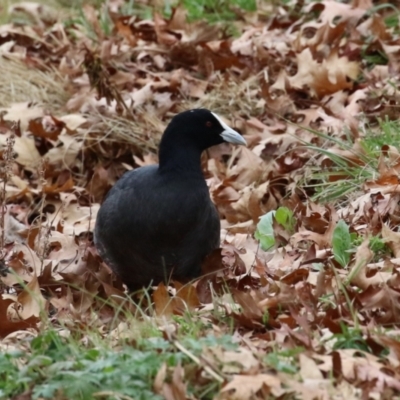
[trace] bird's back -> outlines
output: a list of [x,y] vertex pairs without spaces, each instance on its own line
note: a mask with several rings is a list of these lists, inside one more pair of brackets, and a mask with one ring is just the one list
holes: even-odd
[[125,174],[110,191],[99,212],[95,230],[95,242],[100,254],[106,262],[132,290],[148,285],[151,280],[154,284],[171,279],[186,280],[199,276],[201,263],[205,256],[219,246],[220,234],[220,224],[217,212],[210,199],[208,190],[204,179],[183,174],[160,175],[157,166],[147,166]]

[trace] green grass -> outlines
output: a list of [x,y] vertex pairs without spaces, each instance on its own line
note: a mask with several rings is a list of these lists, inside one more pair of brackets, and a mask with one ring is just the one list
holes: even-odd
[[[119,10],[120,15],[129,16],[135,15],[142,19],[152,19],[155,10],[160,12],[167,18],[171,16],[173,8],[181,4],[186,8],[188,21],[205,20],[211,24],[216,23],[220,23],[224,25],[226,32],[230,35],[238,34],[233,23],[241,12],[251,12],[256,11],[256,0],[193,0],[171,1],[165,0],[163,6],[159,8],[149,5],[139,3],[133,0],[130,0],[123,3]],[[103,37],[109,37],[112,33],[114,24],[109,14],[106,0],[73,0],[71,3],[64,0],[45,0],[42,3],[61,11],[63,16],[62,20],[68,31],[73,35],[74,33],[73,29],[78,28],[88,37],[95,42],[101,40],[93,25],[87,18],[83,9],[83,5],[92,5],[97,11],[98,21]],[[12,22],[20,24],[35,24],[35,21],[27,14],[20,12],[9,14],[6,11],[1,18],[0,23]],[[18,0],[6,0],[9,2],[5,8],[7,10],[9,5],[18,3]]]
[[[172,365],[177,364],[182,358],[180,354],[166,353],[160,351],[165,344],[156,340],[146,342],[136,348],[122,347],[119,351],[91,346],[86,348],[82,346],[76,347],[59,337],[55,331],[51,331],[38,336],[31,341],[31,353],[28,357],[25,353],[18,351],[0,355],[1,380],[0,387],[0,395],[6,398],[32,389],[33,398],[53,399],[62,396],[72,399],[91,399],[96,392],[111,392],[125,395],[139,399],[161,399],[152,390],[152,380],[164,361]],[[22,368],[17,366],[23,362]]]
[[366,136],[361,142],[368,154],[376,158],[380,156],[382,145],[388,145],[400,148],[400,121],[392,121],[387,119],[385,120],[379,120],[379,126],[377,130],[370,130]]
[[[148,318],[155,313],[152,306],[145,306],[150,299],[146,295],[137,306],[136,312],[124,306],[107,300],[98,299],[99,303],[113,309],[114,319],[107,324],[100,323],[95,313],[92,321],[86,321],[84,327],[82,321],[77,321],[64,327],[59,319],[56,328],[43,316],[42,331],[34,337],[27,335],[25,339],[7,340],[7,347],[14,349],[0,352],[0,400],[7,399],[29,393],[31,399],[65,399],[88,400],[96,398],[105,399],[162,399],[163,397],[154,391],[154,382],[157,374],[164,365],[167,369],[166,381],[170,382],[175,367],[180,365],[191,374],[184,380],[189,394],[197,398],[210,399],[220,390],[223,379],[219,377],[218,372],[213,376],[205,371],[205,364],[200,362],[204,349],[216,348],[234,352],[239,347],[232,339],[232,329],[225,329],[222,322],[220,326],[222,334],[215,334],[212,324],[198,314],[188,312],[172,318],[166,325],[176,327],[172,331],[164,336],[157,323],[157,318]],[[200,372],[206,375],[199,384],[197,377]]]
[[[211,23],[226,23],[234,21],[238,18],[238,13],[245,11],[250,12],[256,11],[256,0],[191,0],[175,1],[164,0],[163,6],[157,10],[167,17],[171,15],[173,8],[181,3],[187,9],[188,21],[205,20]],[[99,24],[105,36],[111,35],[113,27],[113,23],[108,13],[107,4],[107,0],[41,0],[39,4],[43,4],[58,10],[62,10],[64,17],[62,18],[67,27],[74,25],[82,26],[88,37],[94,40],[98,40],[97,36],[83,11],[83,6],[90,5],[94,7],[98,12]],[[8,12],[10,6],[21,2],[23,0],[5,0],[4,4],[0,5],[0,25],[8,22],[12,22],[20,24],[35,24],[35,20],[25,13],[21,12],[16,12],[10,15]],[[142,4],[134,0],[129,0],[122,4],[119,11],[121,15],[136,15],[143,19],[151,19],[155,9],[154,6]],[[227,31],[233,32],[234,30],[232,25],[226,24]],[[70,17],[65,17],[66,13]]]
[[386,145],[400,148],[400,121],[378,120],[378,126],[373,128],[368,129],[366,135],[359,140],[360,151],[354,150],[354,143],[349,139],[345,141],[340,140],[315,132],[319,136],[330,146],[333,144],[342,151],[346,151],[353,156],[351,160],[342,155],[322,147],[305,145],[310,149],[329,159],[332,165],[326,168],[317,168],[311,169],[311,173],[306,179],[303,185],[314,192],[312,198],[313,201],[322,202],[333,202],[338,201],[345,202],[361,191],[363,184],[367,181],[373,180],[379,177],[378,165],[382,152],[382,146]]
[[234,9],[249,11],[256,11],[256,0],[183,0],[183,4],[188,11],[189,20],[195,20],[204,19],[212,23],[223,21],[232,21],[237,18],[237,14]]
[[[170,342],[160,337],[142,338],[130,345],[119,339],[119,345],[111,347],[106,340],[92,333],[88,336],[63,338],[53,328],[43,332],[26,344],[27,351],[17,350],[0,353],[0,399],[7,399],[22,393],[31,392],[33,399],[67,399],[87,400],[95,398],[108,399],[124,398],[144,399],[142,400],[163,398],[153,391],[153,381],[164,362],[168,368],[187,364],[192,361],[187,355],[181,352]],[[199,358],[204,347],[209,348],[215,346],[233,350],[238,347],[232,343],[232,336],[188,337],[180,342],[191,353]],[[216,390],[219,386],[213,381],[200,385],[193,378],[189,383],[188,391],[196,396],[208,390],[210,385]]]
[[367,343],[360,329],[356,328],[352,328],[347,326],[342,322],[341,325],[342,333],[332,335],[333,340],[334,338],[333,350],[344,349],[353,349],[360,350],[364,351],[368,353],[373,353],[371,349]]

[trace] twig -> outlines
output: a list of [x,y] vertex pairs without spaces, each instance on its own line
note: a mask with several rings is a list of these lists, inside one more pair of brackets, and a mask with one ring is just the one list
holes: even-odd
[[220,383],[224,383],[224,378],[221,376],[216,372],[209,366],[204,366],[199,358],[198,358],[188,350],[180,343],[176,340],[175,339],[172,343],[174,344],[176,348],[186,355],[199,366],[203,368],[208,374]]
[[13,152],[15,141],[15,134],[13,133],[6,139],[6,149],[3,155],[4,165],[3,169],[2,174],[3,183],[0,192],[0,208],[1,206],[0,215],[0,230],[1,228],[0,245],[1,259],[5,258],[4,257],[5,235],[5,216],[7,211],[6,208],[6,186],[8,182],[10,177],[10,173],[14,156]]

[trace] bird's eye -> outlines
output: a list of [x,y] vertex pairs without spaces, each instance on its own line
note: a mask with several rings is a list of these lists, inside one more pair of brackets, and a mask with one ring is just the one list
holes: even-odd
[[206,124],[207,127],[209,128],[213,126],[213,123],[211,121],[207,121]]

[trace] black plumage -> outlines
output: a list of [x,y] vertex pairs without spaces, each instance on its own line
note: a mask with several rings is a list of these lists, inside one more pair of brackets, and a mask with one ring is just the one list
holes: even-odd
[[164,281],[168,282],[171,278],[184,281],[200,276],[202,261],[212,250],[218,248],[220,243],[220,223],[217,211],[210,198],[209,192],[201,170],[201,154],[205,149],[223,142],[245,145],[246,143],[242,136],[228,126],[215,114],[205,109],[195,109],[180,113],[173,118],[163,134],[159,149],[159,165],[146,166],[126,173],[114,186],[108,194],[98,213],[94,235],[95,245],[103,259],[131,290],[134,290]]

